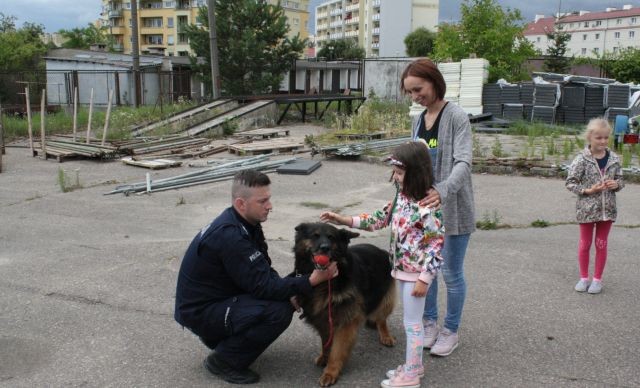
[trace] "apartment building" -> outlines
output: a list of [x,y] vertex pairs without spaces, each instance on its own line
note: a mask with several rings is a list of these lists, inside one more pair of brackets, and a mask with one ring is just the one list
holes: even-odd
[[[188,56],[191,52],[188,40],[182,29],[184,25],[202,23],[199,17],[199,8],[208,4],[208,0],[138,0],[138,24],[140,52],[144,54],[160,54],[168,56]],[[103,22],[108,28],[108,33],[113,36],[116,42],[114,48],[117,52],[132,53],[132,43],[131,4],[130,0],[102,0],[102,14]],[[307,27],[309,18],[308,5],[308,0],[300,0],[292,1],[280,0],[280,3],[283,7],[290,26],[290,37],[300,33],[301,38],[308,37]],[[269,0],[269,3],[276,4],[278,0]]]
[[352,39],[365,49],[367,57],[397,57],[405,55],[404,37],[421,26],[435,32],[438,22],[439,0],[331,0],[316,6],[315,19],[315,41],[318,50],[332,40]]
[[290,29],[288,35],[290,38],[298,34],[299,34],[301,39],[309,38],[309,31],[308,27],[309,19],[309,0],[268,0],[268,3],[276,5],[279,1],[283,9]]
[[524,35],[542,54],[546,54],[550,43],[545,34],[554,30],[556,22],[566,32],[570,34],[571,38],[568,43],[566,56],[585,57],[595,58],[607,53],[615,53],[619,50],[627,48],[640,48],[640,8],[625,4],[622,9],[610,8],[598,12],[582,11],[562,14],[551,17],[544,17],[544,15],[536,15],[534,22],[527,25]]

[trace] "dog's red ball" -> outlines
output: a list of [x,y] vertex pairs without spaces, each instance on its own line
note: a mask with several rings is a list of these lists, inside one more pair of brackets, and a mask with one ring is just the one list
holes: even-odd
[[314,258],[315,263],[321,266],[325,266],[329,264],[330,260],[330,259],[328,256],[324,255],[315,255]]

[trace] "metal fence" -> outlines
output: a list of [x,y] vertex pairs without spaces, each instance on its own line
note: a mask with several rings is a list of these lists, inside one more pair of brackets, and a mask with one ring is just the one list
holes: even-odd
[[[32,105],[40,105],[42,91],[46,89],[46,100],[48,106],[57,106],[72,105],[74,90],[77,86],[79,98],[79,104],[85,105],[89,104],[93,88],[93,102],[96,106],[107,105],[109,93],[113,89],[113,97],[112,104],[117,106],[134,104],[135,93],[133,72],[125,70],[110,71],[80,70],[58,70],[48,71],[0,72],[0,101],[7,112],[24,110],[26,105],[25,94],[25,88],[29,86],[30,101]],[[201,94],[199,83],[195,80],[192,72],[188,70],[172,71],[159,71],[154,69],[150,71],[141,71],[141,104],[148,105],[176,102],[182,99],[188,100],[200,98]]]

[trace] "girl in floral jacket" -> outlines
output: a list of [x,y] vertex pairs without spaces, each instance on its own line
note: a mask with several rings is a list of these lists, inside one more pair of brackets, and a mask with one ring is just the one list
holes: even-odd
[[[611,128],[608,122],[601,118],[594,118],[587,124],[586,134],[587,146],[581,153],[577,155],[570,167],[566,183],[567,189],[578,196],[576,206],[577,220],[580,225],[580,238],[578,248],[578,259],[580,274],[580,279],[575,287],[575,291],[595,294],[601,292],[602,288],[601,280],[607,257],[607,250],[608,234],[617,215],[616,198],[616,192],[621,190],[623,186],[621,166],[619,157],[607,147],[609,138],[611,134]],[[592,241],[595,227],[595,263],[593,281],[589,285],[589,254]]]
[[395,148],[389,160],[393,170],[391,180],[400,188],[394,200],[382,209],[369,214],[351,217],[329,212],[322,213],[320,217],[322,221],[368,230],[374,230],[391,226],[390,253],[392,264],[392,276],[397,279],[401,291],[404,309],[403,322],[407,338],[406,345],[406,363],[387,372],[388,379],[382,380],[382,387],[420,387],[420,379],[424,374],[424,368],[422,364],[423,334],[422,316],[424,311],[426,293],[441,265],[442,259],[441,251],[444,240],[444,229],[441,212],[424,206],[420,206],[419,201],[434,182],[428,147],[424,141],[407,142]]

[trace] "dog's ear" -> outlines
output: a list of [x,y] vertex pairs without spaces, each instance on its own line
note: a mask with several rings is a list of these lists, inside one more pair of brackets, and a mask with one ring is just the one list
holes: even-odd
[[353,238],[355,238],[359,236],[361,234],[344,229],[340,229],[339,234],[340,238],[348,242]]

